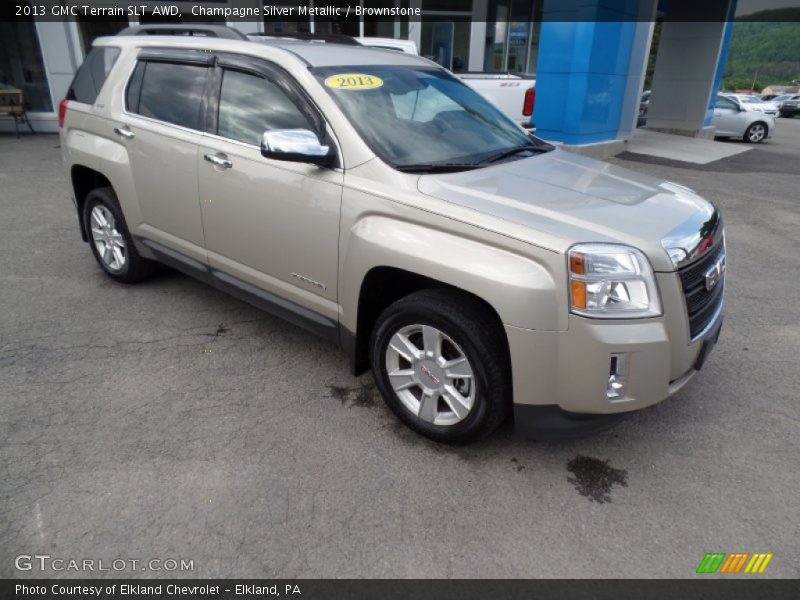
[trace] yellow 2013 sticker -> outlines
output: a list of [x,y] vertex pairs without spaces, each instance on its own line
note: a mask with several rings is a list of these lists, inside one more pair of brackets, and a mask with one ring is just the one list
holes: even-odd
[[334,89],[357,91],[375,89],[381,87],[384,83],[382,79],[376,76],[360,73],[341,73],[326,78],[324,82],[327,87]]

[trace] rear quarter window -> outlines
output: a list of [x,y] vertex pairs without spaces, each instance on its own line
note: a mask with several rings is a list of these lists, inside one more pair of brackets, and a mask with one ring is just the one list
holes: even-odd
[[109,47],[97,47],[92,49],[85,59],[75,76],[67,94],[67,99],[87,104],[94,104],[108,76],[120,53],[119,48]]

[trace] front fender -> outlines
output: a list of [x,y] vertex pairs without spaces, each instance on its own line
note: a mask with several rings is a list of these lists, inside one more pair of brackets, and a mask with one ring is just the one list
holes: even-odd
[[528,329],[563,330],[567,325],[566,313],[562,310],[566,301],[565,283],[559,282],[558,267],[563,261],[557,253],[528,246],[531,256],[524,256],[500,245],[506,239],[499,235],[496,243],[382,215],[368,215],[355,222],[349,232],[342,259],[340,283],[341,324],[350,331],[355,333],[361,285],[367,273],[375,267],[393,267],[430,278],[474,294],[491,305],[505,324]]

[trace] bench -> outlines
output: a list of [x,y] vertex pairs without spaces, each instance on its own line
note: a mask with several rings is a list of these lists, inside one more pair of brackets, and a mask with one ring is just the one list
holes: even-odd
[[32,134],[35,132],[25,110],[23,92],[19,89],[0,84],[0,117],[4,116],[14,118],[16,136],[19,137],[19,123],[27,124]]

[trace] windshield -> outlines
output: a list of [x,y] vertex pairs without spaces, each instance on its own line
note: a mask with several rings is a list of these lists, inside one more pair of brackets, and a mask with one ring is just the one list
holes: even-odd
[[742,102],[750,104],[758,104],[762,103],[762,100],[755,98],[747,96],[740,96],[739,98]]
[[341,108],[364,140],[379,157],[396,168],[408,171],[424,171],[436,168],[456,170],[476,167],[488,162],[548,150],[552,147],[525,132],[481,96],[442,69],[432,67],[386,66],[369,66],[347,67],[313,68],[315,75]]

